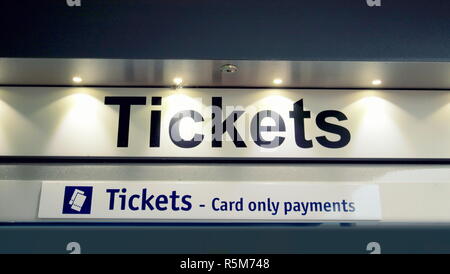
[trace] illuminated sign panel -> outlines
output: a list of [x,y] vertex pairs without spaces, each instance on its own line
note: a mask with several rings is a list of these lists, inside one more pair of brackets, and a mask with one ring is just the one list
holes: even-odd
[[397,158],[450,158],[450,122],[449,92],[350,90],[209,89],[119,88],[96,88],[14,87],[2,87],[0,91],[0,156],[34,156],[171,158],[290,159],[305,159],[340,158],[344,159]]

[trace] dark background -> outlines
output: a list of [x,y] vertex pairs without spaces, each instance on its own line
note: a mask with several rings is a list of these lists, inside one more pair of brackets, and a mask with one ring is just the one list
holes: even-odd
[[317,224],[238,224],[234,223],[224,224],[171,224],[167,223],[141,224],[115,224],[109,223],[84,225],[66,224],[42,224],[0,225],[0,254],[7,253],[56,253],[67,254],[71,252],[65,248],[69,242],[76,242],[80,244],[82,254],[97,253],[195,254],[340,254],[344,253],[357,254],[370,254],[373,250],[367,247],[370,242],[378,242],[381,254],[450,254],[450,226],[382,226],[378,227],[356,226],[333,226],[329,227]]
[[365,0],[145,0],[82,0],[82,7],[68,7],[65,0],[0,0],[0,57],[78,57],[103,58],[184,59],[321,60],[427,61],[450,61],[450,0],[382,0],[382,7],[368,7]]

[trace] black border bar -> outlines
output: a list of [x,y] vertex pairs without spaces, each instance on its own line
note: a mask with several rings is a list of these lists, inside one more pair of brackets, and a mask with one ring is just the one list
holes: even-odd
[[441,165],[450,165],[450,158],[329,158],[325,157],[319,158],[281,158],[233,157],[120,157],[98,156],[5,156],[0,156],[0,164],[141,164],[158,164],[162,163],[173,164],[234,164],[238,163],[243,164],[418,164]]
[[[387,86],[379,87],[370,86],[352,87],[346,87],[344,86],[340,87],[332,86],[334,87],[322,86],[251,86],[227,85],[223,86],[199,85],[182,85],[183,88],[188,89],[247,89],[252,90],[256,89],[299,90],[377,90],[396,91],[394,90],[403,91],[450,91],[450,87],[442,87],[438,88],[428,87],[391,87]],[[175,89],[176,85],[119,85],[115,84],[111,85],[85,84],[14,84],[2,83],[0,87],[23,87],[27,88],[36,87],[44,87],[55,88],[59,87],[64,88],[137,88],[154,88]]]

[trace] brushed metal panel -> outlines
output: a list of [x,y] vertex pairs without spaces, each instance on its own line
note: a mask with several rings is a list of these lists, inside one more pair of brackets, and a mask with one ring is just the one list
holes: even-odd
[[[190,87],[271,87],[294,88],[378,88],[401,89],[450,89],[450,62],[378,62],[344,61],[285,61],[267,60],[263,61],[243,60],[149,60],[129,59],[33,58],[0,58],[0,85],[76,85],[71,79],[75,76],[80,76],[84,80],[78,85],[89,86],[174,86],[173,81],[175,77],[183,77],[183,86]],[[226,64],[233,64],[238,67],[238,71],[234,73],[221,72],[220,67]],[[374,79],[382,79],[382,84],[378,86],[371,85]],[[275,77],[283,80],[282,84],[278,85],[272,84]]]

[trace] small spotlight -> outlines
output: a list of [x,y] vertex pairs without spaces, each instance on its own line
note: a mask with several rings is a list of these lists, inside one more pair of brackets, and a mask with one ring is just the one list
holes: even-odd
[[274,79],[273,82],[274,84],[278,85],[283,83],[283,80],[278,78],[276,79]]
[[74,76],[72,79],[73,82],[76,83],[81,83],[82,82],[82,78],[78,76]]
[[372,85],[379,85],[383,82],[381,80],[377,79],[376,79],[372,81]]
[[184,79],[177,77],[173,79],[173,81],[177,86],[182,85],[180,84],[184,81],[182,80]]
[[222,66],[221,65],[220,69],[222,72],[229,73],[234,73],[238,71],[238,67],[236,65],[230,64],[226,64]]

